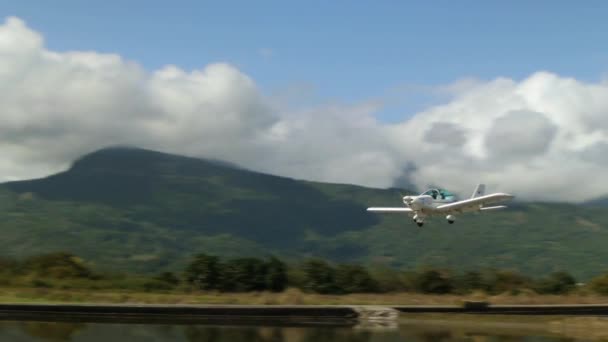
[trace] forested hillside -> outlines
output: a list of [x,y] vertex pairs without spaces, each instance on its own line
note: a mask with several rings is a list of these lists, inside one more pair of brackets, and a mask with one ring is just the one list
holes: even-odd
[[43,179],[8,183],[0,185],[0,248],[5,256],[18,257],[57,251],[70,251],[101,270],[153,272],[181,269],[193,254],[204,253],[228,257],[276,255],[294,261],[310,257],[321,257],[340,262],[353,262],[410,269],[423,266],[444,267],[462,270],[492,267],[511,268],[530,274],[545,274],[563,269],[581,278],[596,275],[608,269],[608,217],[602,206],[540,203],[514,203],[511,209],[502,212],[464,215],[453,225],[447,225],[441,217],[431,220],[420,230],[408,218],[400,215],[376,215],[364,211],[368,205],[400,205],[399,189],[379,190],[350,185],[328,184],[296,180],[253,172],[222,162],[190,158],[131,148],[110,148],[87,155],[76,161],[69,170]]

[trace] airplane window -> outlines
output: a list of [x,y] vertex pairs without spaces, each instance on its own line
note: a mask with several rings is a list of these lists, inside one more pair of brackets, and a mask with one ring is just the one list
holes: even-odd
[[420,195],[425,195],[430,196],[434,199],[438,199],[439,198],[442,200],[454,200],[456,196],[452,193],[446,190],[442,189],[430,189]]
[[453,199],[454,197],[454,195],[448,191],[443,189],[441,189],[439,190],[442,199]]
[[434,189],[433,190],[429,190],[423,193],[422,195],[426,195],[430,196],[434,199],[438,199],[437,198],[439,195],[439,191]]

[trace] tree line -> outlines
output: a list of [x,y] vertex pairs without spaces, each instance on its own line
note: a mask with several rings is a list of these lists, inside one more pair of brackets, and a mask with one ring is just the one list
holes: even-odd
[[[555,272],[543,277],[534,279],[512,270],[489,269],[480,271],[455,272],[443,269],[425,268],[414,271],[402,271],[389,268],[376,267],[372,269],[356,264],[333,264],[321,259],[310,259],[294,265],[288,265],[274,257],[267,260],[252,258],[238,258],[221,262],[218,257],[199,253],[185,270],[185,280],[187,284],[201,290],[216,290],[226,292],[269,291],[279,292],[288,287],[295,287],[307,292],[325,294],[412,292],[430,294],[465,294],[477,291],[481,291],[491,294],[507,293],[516,294],[523,290],[532,290],[540,294],[565,294],[577,289],[577,280],[567,272]],[[599,286],[601,277],[591,282],[597,292],[608,294],[608,277],[605,286]]]
[[522,291],[533,291],[539,294],[567,294],[574,291],[589,291],[608,296],[608,274],[596,277],[587,284],[581,284],[568,272],[556,272],[537,278],[524,275],[514,270],[490,269],[475,271],[456,272],[448,269],[426,268],[404,271],[381,266],[371,267],[355,264],[334,264],[322,259],[310,259],[297,263],[287,263],[276,257],[258,258],[250,257],[223,259],[213,255],[201,254],[194,256],[181,272],[164,272],[154,276],[128,275],[115,275],[96,272],[81,259],[69,253],[61,252],[29,257],[21,261],[0,257],[0,286],[22,286],[71,288],[84,287],[100,289],[126,289],[150,291],[181,291],[252,292],[264,291],[281,292],[288,288],[300,288],[303,292],[325,294],[373,293],[407,292],[430,294],[466,294],[479,291],[491,294],[511,293],[516,295]]

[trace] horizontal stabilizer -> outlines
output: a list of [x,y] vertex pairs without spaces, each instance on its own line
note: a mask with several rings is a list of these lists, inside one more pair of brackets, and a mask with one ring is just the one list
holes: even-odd
[[505,209],[508,207],[506,206],[494,206],[490,207],[484,207],[480,208],[481,211],[494,210]]
[[368,210],[366,211],[375,212],[410,212],[413,210],[409,208],[399,207],[371,207],[366,209]]

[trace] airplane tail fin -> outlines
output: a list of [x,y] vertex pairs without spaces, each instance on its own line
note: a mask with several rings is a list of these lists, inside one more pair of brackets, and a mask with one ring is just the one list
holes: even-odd
[[485,194],[485,184],[478,184],[476,188],[471,197],[472,198],[474,198],[482,196]]

